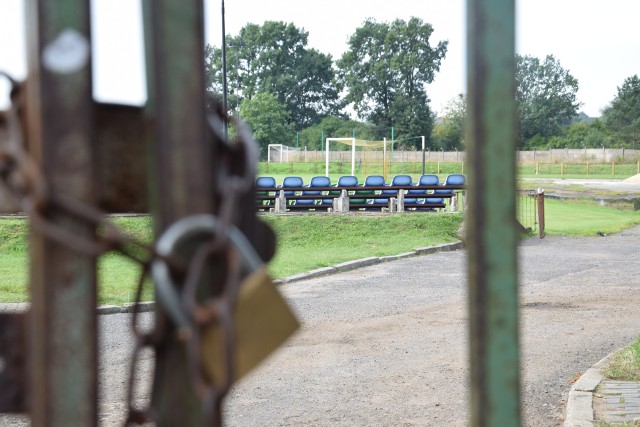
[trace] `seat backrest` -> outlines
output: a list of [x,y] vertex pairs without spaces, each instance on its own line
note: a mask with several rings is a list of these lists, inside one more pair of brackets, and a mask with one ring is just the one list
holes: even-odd
[[358,185],[358,181],[357,177],[353,176],[341,176],[338,181],[337,185],[340,186],[356,186]]
[[256,187],[259,188],[271,188],[276,187],[276,182],[275,178],[267,176],[261,176],[256,179]]
[[291,187],[303,187],[303,179],[300,177],[292,176],[294,177],[285,177],[283,181],[282,187],[284,188]]
[[451,174],[449,175],[448,175],[445,181],[445,185],[464,185],[465,183],[465,179],[464,175],[460,174]]
[[438,185],[439,183],[439,179],[437,175],[429,174],[425,175],[422,175],[419,181],[419,185]]
[[371,175],[366,177],[364,185],[367,186],[381,186],[385,185],[385,181],[383,176],[379,175]]
[[325,176],[316,176],[312,178],[310,182],[309,187],[327,187],[331,186],[331,182],[329,178]]
[[391,186],[408,186],[412,185],[412,180],[411,176],[407,175],[396,175],[392,180]]

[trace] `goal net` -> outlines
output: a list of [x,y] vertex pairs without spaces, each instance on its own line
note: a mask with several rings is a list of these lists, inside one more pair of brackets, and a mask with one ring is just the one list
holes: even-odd
[[269,144],[268,146],[267,161],[270,163],[283,163],[297,161],[300,150],[301,149],[281,144]]
[[362,160],[365,156],[365,152],[370,151],[377,151],[380,155],[383,165],[386,165],[387,159],[387,150],[391,145],[391,141],[384,140],[382,141],[375,141],[361,140],[354,138],[325,138],[325,170],[326,176],[329,176],[329,166],[331,159],[331,151],[345,151],[346,146],[351,153],[351,175],[355,175],[356,158],[358,157]]

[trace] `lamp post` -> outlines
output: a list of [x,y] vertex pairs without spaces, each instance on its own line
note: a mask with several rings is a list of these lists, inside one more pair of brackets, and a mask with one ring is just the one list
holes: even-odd
[[224,0],[221,0],[222,31],[222,64],[223,86],[223,109],[224,113],[223,122],[223,134],[226,141],[228,138],[228,121],[227,117],[228,113],[227,106],[227,86],[226,63],[226,50],[225,17],[225,13]]

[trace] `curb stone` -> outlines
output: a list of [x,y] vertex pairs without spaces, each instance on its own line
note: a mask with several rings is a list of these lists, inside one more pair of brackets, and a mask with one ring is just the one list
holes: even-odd
[[[147,302],[142,302],[138,303],[138,312],[149,312],[155,309],[155,301],[149,301]],[[121,313],[132,313],[137,303],[127,303],[122,305]]]
[[302,280],[318,277],[338,272],[337,269],[333,267],[323,267],[303,273],[298,274],[286,277],[279,281],[282,283],[289,283]]
[[344,272],[353,270],[359,268],[374,265],[380,263],[380,258],[376,257],[369,257],[358,260],[350,261],[338,264],[333,267],[339,272]]
[[[456,250],[464,248],[464,244],[461,240],[457,242],[444,244],[427,247],[417,248],[413,251],[395,255],[379,257],[372,257],[340,263],[332,267],[325,267],[275,280],[272,281],[277,287],[285,284],[312,278],[315,278],[340,272],[352,271],[358,268],[374,265],[381,263],[439,252],[443,252]],[[125,303],[122,307],[114,305],[104,305],[97,307],[97,314],[102,315],[125,313],[132,313],[136,303]],[[0,303],[0,313],[26,311],[29,307],[30,303]],[[155,301],[139,302],[139,312],[147,312],[154,311],[155,307]]]
[[564,427],[593,427],[595,422],[593,404],[593,394],[603,378],[600,371],[611,357],[622,349],[618,349],[606,356],[590,368],[573,384],[569,392],[565,409],[565,416]]
[[102,305],[97,308],[97,314],[99,315],[103,315],[121,313],[122,311],[122,307],[114,305]]
[[464,248],[464,242],[458,241],[459,242],[449,243],[426,247],[416,248],[414,251],[419,255],[424,255],[439,252],[443,252],[457,250]]
[[387,256],[383,256],[379,258],[380,262],[385,262],[398,260],[417,256],[418,254],[417,252],[413,251],[412,252],[408,252],[396,255]]

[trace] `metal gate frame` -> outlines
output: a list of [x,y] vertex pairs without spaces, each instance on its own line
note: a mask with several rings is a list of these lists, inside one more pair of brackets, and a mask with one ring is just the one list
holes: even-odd
[[[518,318],[517,233],[515,224],[515,143],[517,135],[514,72],[514,0],[468,0],[469,167],[468,247],[471,377],[471,419],[474,426],[520,425],[520,395]],[[148,189],[133,189],[148,196],[157,234],[178,219],[193,213],[216,213],[214,191],[220,159],[216,140],[207,139],[205,112],[203,13],[203,0],[144,0],[149,99],[143,115],[128,111],[145,135],[145,129],[153,130],[141,152],[148,151]],[[92,206],[106,206],[106,198],[117,204],[119,196],[105,191],[104,163],[123,155],[120,149],[100,146],[99,109],[92,99],[89,0],[27,0],[29,74],[26,84],[26,120],[30,154],[39,164],[52,191]],[[76,253],[33,228],[31,235],[31,283],[32,303],[28,323],[26,317],[3,319],[2,326],[28,324],[29,386],[14,391],[23,407],[28,406],[33,426],[97,426],[96,255]],[[184,351],[167,338],[158,357],[155,376],[167,387],[154,389],[162,425],[202,425],[204,420],[199,402],[188,383]],[[52,209],[45,212],[47,221],[60,225],[89,240],[95,237],[95,227]],[[115,114],[104,119],[106,129],[117,129],[119,122]],[[514,194],[490,200],[481,196],[488,187],[495,194]],[[256,241],[259,231],[251,228],[245,232]],[[166,314],[159,309],[157,322],[166,322]]]

